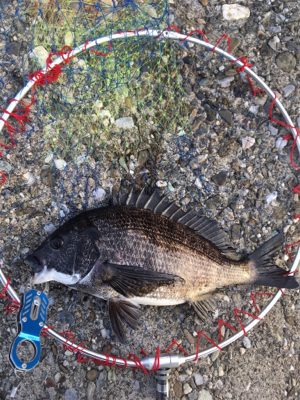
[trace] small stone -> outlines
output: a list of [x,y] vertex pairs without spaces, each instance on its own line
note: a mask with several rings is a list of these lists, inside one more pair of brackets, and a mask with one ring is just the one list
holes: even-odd
[[10,55],[19,56],[21,48],[21,44],[16,41],[17,42],[12,42],[8,44],[6,50],[6,54]]
[[251,343],[250,339],[246,336],[244,336],[242,341],[245,348],[247,349],[251,348]]
[[188,331],[190,330],[184,329],[184,333],[187,339],[190,344],[194,344],[195,343],[195,339],[191,333]]
[[274,127],[269,123],[267,127],[268,130],[270,131],[271,135],[277,135],[278,131],[278,129]]
[[211,361],[213,362],[218,358],[220,354],[220,350],[216,350],[211,356]]
[[92,369],[88,371],[86,377],[87,375],[87,379],[90,381],[95,381],[98,377],[98,372],[100,372],[96,369]]
[[240,353],[242,357],[245,353],[246,351],[244,348],[240,348]]
[[257,114],[259,110],[259,105],[252,104],[249,108],[249,111],[254,114]]
[[285,147],[287,145],[288,141],[280,137],[280,139],[279,137],[276,141],[276,148],[281,149]]
[[46,49],[42,46],[36,46],[32,51],[29,56],[31,57],[29,58],[36,58],[41,67],[44,68],[46,67],[46,61],[49,55],[49,54]]
[[246,138],[242,138],[242,148],[245,150],[253,146],[255,142],[255,139],[251,137],[244,137]]
[[168,182],[167,187],[170,192],[174,192],[175,189],[174,188],[170,182]]
[[287,323],[290,325],[294,326],[296,325],[295,320],[293,316],[289,316],[285,318]]
[[283,93],[283,97],[285,98],[287,97],[295,90],[295,86],[293,85],[288,85],[282,89]]
[[8,162],[4,161],[0,161],[0,171],[5,172],[10,172],[12,169],[12,167]]
[[174,393],[177,398],[181,398],[183,391],[182,387],[182,383],[180,381],[176,381],[173,387]]
[[234,76],[229,76],[217,81],[217,84],[221,86],[223,88],[229,87],[232,81],[235,79]]
[[103,385],[105,385],[107,378],[107,372],[104,368],[104,370],[102,370],[99,374],[96,384],[97,388],[101,390]]
[[188,394],[188,399],[191,400],[195,400],[197,395],[197,393],[194,389],[192,392]]
[[213,400],[213,398],[211,394],[206,390],[203,390],[199,392],[198,400]]
[[34,176],[31,172],[28,172],[23,175],[23,176],[25,180],[27,185],[32,185],[36,180]]
[[185,394],[189,394],[191,391],[192,393],[192,389],[188,383],[185,383],[183,386],[183,393]]
[[268,45],[275,51],[276,51],[279,45],[280,41],[280,39],[276,36],[274,36],[270,41],[269,39]]
[[65,35],[65,45],[70,46],[72,47],[74,43],[73,40],[73,36],[71,32],[69,30]]
[[266,203],[270,205],[272,202],[276,200],[278,192],[277,194],[277,191],[274,191],[272,192],[266,196],[265,197],[265,201],[268,202]]
[[59,170],[63,170],[67,165],[66,161],[62,159],[54,159],[54,164],[56,169],[57,168]]
[[126,163],[125,159],[123,156],[119,158],[119,162],[120,166],[124,168],[127,173],[129,172],[129,170]]
[[195,384],[198,386],[203,385],[205,383],[205,379],[204,378],[201,374],[197,373],[195,373],[194,376]]
[[219,367],[218,375],[219,373],[219,377],[225,376],[224,375],[224,371],[222,366]]
[[230,125],[232,125],[232,112],[231,112],[228,110],[220,110],[219,113],[222,119]]
[[51,222],[50,224],[46,224],[43,229],[49,234],[53,233],[56,229],[56,228]]
[[93,194],[96,200],[98,201],[102,199],[106,196],[106,192],[105,190],[101,188],[98,188],[93,191]]
[[250,11],[248,7],[242,6],[238,4],[223,4],[222,7],[223,18],[226,20],[236,20],[245,19],[250,17]]
[[208,4],[208,0],[201,0],[201,2],[202,6],[206,7]]
[[55,387],[55,383],[52,379],[48,377],[47,379],[46,377],[46,384],[45,384],[47,388],[51,387]]
[[167,182],[166,181],[162,181],[160,180],[156,182],[156,186],[159,188],[163,188],[167,186]]
[[138,390],[140,388],[140,384],[139,381],[136,380],[134,384],[135,389]]
[[65,400],[76,400],[78,399],[77,392],[72,388],[68,389],[67,389],[65,393]]
[[217,174],[213,175],[211,179],[216,185],[221,186],[225,184],[227,177],[227,172],[225,171],[221,171]]
[[118,128],[125,129],[130,129],[134,127],[134,123],[132,118],[130,117],[123,117],[125,118],[120,118],[115,121],[116,124]]
[[278,26],[274,26],[270,28],[270,32],[274,33],[278,33],[281,32],[281,26],[280,25]]
[[291,53],[287,51],[279,54],[277,56],[275,62],[276,60],[276,65],[283,71],[287,73],[291,72],[295,67],[296,65],[296,60],[295,56]]
[[92,400],[94,398],[94,394],[96,389],[96,386],[94,382],[89,382],[87,389],[87,400]]
[[230,35],[231,43],[231,49],[230,53],[233,54],[238,47],[240,46],[241,42],[241,38],[237,36],[232,35],[231,37]]

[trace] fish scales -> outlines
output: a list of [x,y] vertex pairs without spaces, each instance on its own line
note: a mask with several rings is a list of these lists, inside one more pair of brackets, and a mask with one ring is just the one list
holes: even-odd
[[[106,254],[107,259],[114,263],[119,263],[123,265],[136,265],[146,269],[178,275],[185,280],[185,286],[180,283],[176,284],[177,296],[182,302],[189,301],[193,302],[203,294],[210,292],[218,286],[223,286],[247,282],[250,277],[249,266],[247,262],[243,263],[228,259],[220,254],[217,248],[189,228],[152,212],[148,210],[137,209],[133,207],[118,206],[101,210],[92,213],[89,217],[93,223],[102,233],[103,237],[98,241],[98,245]],[[174,297],[174,288],[165,286],[164,290],[158,289],[154,293],[149,293],[146,297]],[[147,304],[144,299],[143,304]]]

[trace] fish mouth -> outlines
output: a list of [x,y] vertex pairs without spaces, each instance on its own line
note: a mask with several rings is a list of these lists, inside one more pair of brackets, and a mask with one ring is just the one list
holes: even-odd
[[42,265],[41,261],[36,256],[32,255],[28,255],[24,260],[26,264],[27,264],[33,269],[32,273],[39,273],[43,271],[44,269],[44,265]]

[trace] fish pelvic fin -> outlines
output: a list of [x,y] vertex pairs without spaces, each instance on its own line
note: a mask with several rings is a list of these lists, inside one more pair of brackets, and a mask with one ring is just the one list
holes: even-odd
[[128,324],[132,329],[136,328],[138,319],[140,318],[142,313],[138,305],[134,304],[130,301],[117,298],[111,298],[108,303],[109,315],[112,328],[118,339],[121,343],[126,344],[127,342],[126,333],[123,321]]
[[250,260],[250,271],[252,276],[254,276],[252,283],[264,286],[268,286],[280,288],[284,288],[293,289],[298,287],[299,285],[296,280],[294,275],[287,276],[287,271],[280,268],[273,264],[270,258],[275,252],[283,246],[284,238],[284,234],[277,234],[265,243],[249,256]]

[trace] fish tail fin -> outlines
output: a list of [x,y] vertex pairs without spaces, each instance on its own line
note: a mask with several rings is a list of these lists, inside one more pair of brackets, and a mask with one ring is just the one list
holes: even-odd
[[272,263],[270,256],[283,246],[284,238],[284,234],[277,234],[265,243],[253,253],[249,257],[251,261],[252,267],[254,270],[254,277],[253,283],[258,285],[292,289],[299,287],[294,275],[287,275],[287,271],[283,270]]

